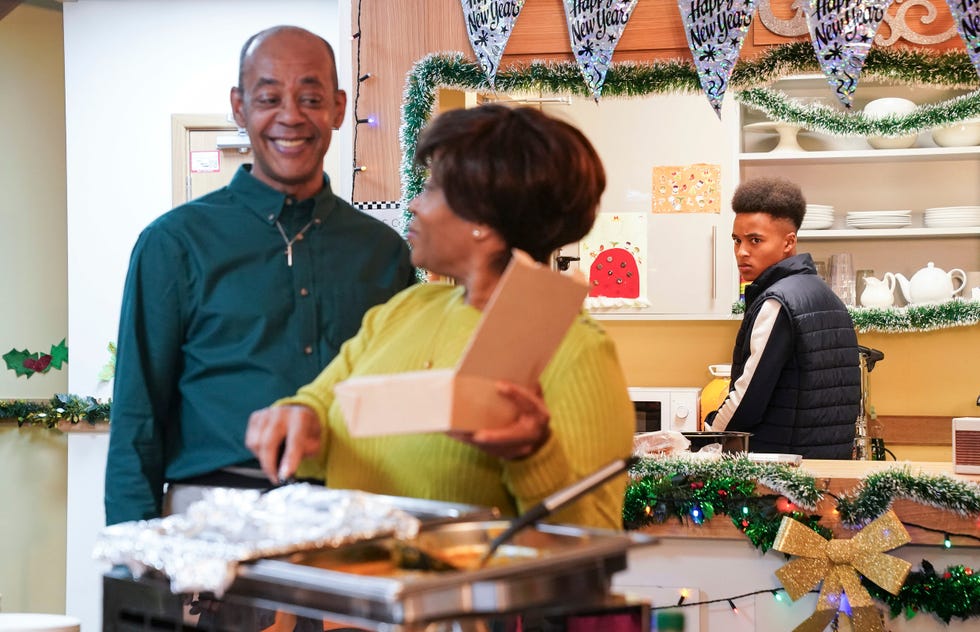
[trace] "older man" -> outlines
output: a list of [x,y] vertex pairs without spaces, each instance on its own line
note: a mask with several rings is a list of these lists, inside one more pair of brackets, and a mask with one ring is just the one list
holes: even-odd
[[299,27],[278,26],[255,34],[242,47],[238,85],[231,89],[231,105],[237,124],[248,131],[255,163],[241,168],[228,186],[176,208],[157,219],[143,231],[133,251],[122,303],[105,496],[107,524],[161,516],[165,482],[174,490],[211,486],[260,487],[268,485],[243,441],[249,414],[311,381],[336,354],[341,344],[358,330],[363,313],[413,283],[415,276],[406,243],[392,229],[356,210],[333,194],[322,166],[334,130],[342,124],[347,95],[338,88],[334,54],[327,41]]

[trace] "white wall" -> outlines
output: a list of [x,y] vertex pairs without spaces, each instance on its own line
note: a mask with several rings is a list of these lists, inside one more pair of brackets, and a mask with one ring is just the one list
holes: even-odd
[[[97,375],[108,358],[106,344],[116,339],[122,288],[131,249],[140,231],[157,216],[171,208],[171,113],[229,113],[228,90],[236,82],[239,49],[250,34],[277,24],[297,24],[324,36],[337,49],[341,86],[350,86],[349,26],[340,27],[338,0],[81,0],[64,4],[65,83],[67,140],[68,314],[72,369],[69,378],[70,392],[109,398],[112,385],[99,383]],[[68,520],[66,612],[81,619],[83,632],[101,630],[101,569],[90,560],[95,535],[104,523],[102,499],[106,435],[70,436],[68,451]],[[349,197],[350,123],[348,119],[327,158],[326,167],[338,195]],[[344,14],[349,17],[349,2],[342,2]]]
[[[65,152],[63,61],[60,8],[22,4],[0,21],[0,132],[5,148],[0,154],[0,249],[5,263],[0,274],[0,296],[5,303],[0,315],[0,355],[15,349],[47,353],[68,334],[67,295]],[[17,398],[46,399],[68,387],[68,367],[20,378],[0,361],[0,399]]]

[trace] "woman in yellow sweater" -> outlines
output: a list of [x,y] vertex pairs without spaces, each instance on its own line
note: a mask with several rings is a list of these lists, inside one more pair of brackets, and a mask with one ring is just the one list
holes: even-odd
[[[273,482],[292,475],[305,457],[300,474],[319,472],[330,487],[498,507],[505,516],[516,514],[615,459],[631,453],[634,414],[614,344],[584,311],[572,326],[542,376],[537,391],[501,382],[497,390],[515,404],[519,413],[512,425],[470,433],[429,433],[351,439],[332,387],[349,377],[455,367],[515,247],[546,263],[553,250],[582,238],[592,226],[605,182],[604,170],[594,148],[576,128],[533,109],[489,105],[442,114],[429,125],[419,140],[414,161],[430,170],[427,186],[410,204],[412,219],[407,236],[414,264],[455,280],[456,284],[428,283],[411,288],[368,312],[357,335],[348,341],[317,379],[294,395],[252,414],[245,441]],[[620,476],[554,515],[552,521],[620,529],[625,476]],[[286,444],[280,460],[279,445]]]

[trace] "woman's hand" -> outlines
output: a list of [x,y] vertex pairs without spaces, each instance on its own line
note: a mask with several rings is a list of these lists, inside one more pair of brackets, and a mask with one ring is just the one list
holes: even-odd
[[317,415],[311,408],[299,405],[269,407],[253,412],[250,416],[245,436],[246,446],[256,455],[262,470],[273,483],[278,484],[292,476],[297,471],[301,459],[314,455],[319,451],[321,430]]
[[495,457],[506,460],[525,458],[534,454],[543,446],[550,436],[550,413],[544,401],[540,385],[533,390],[507,382],[500,382],[496,385],[498,394],[508,399],[516,406],[518,413],[514,422],[506,426],[469,432],[452,431],[448,434],[456,439],[474,446]]

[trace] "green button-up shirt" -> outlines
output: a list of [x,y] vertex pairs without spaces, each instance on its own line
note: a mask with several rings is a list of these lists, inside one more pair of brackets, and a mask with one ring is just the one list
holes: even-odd
[[[336,355],[341,344],[358,330],[364,312],[415,282],[405,241],[391,228],[359,211],[332,194],[326,175],[323,190],[312,199],[298,202],[256,180],[243,166],[228,186],[163,214],[143,231],[133,249],[122,301],[106,480],[105,503],[107,524],[160,516],[164,482],[205,474],[224,467],[258,465],[243,442],[249,414],[311,382]],[[292,243],[292,266],[287,265],[286,242],[308,225],[302,236]]]

